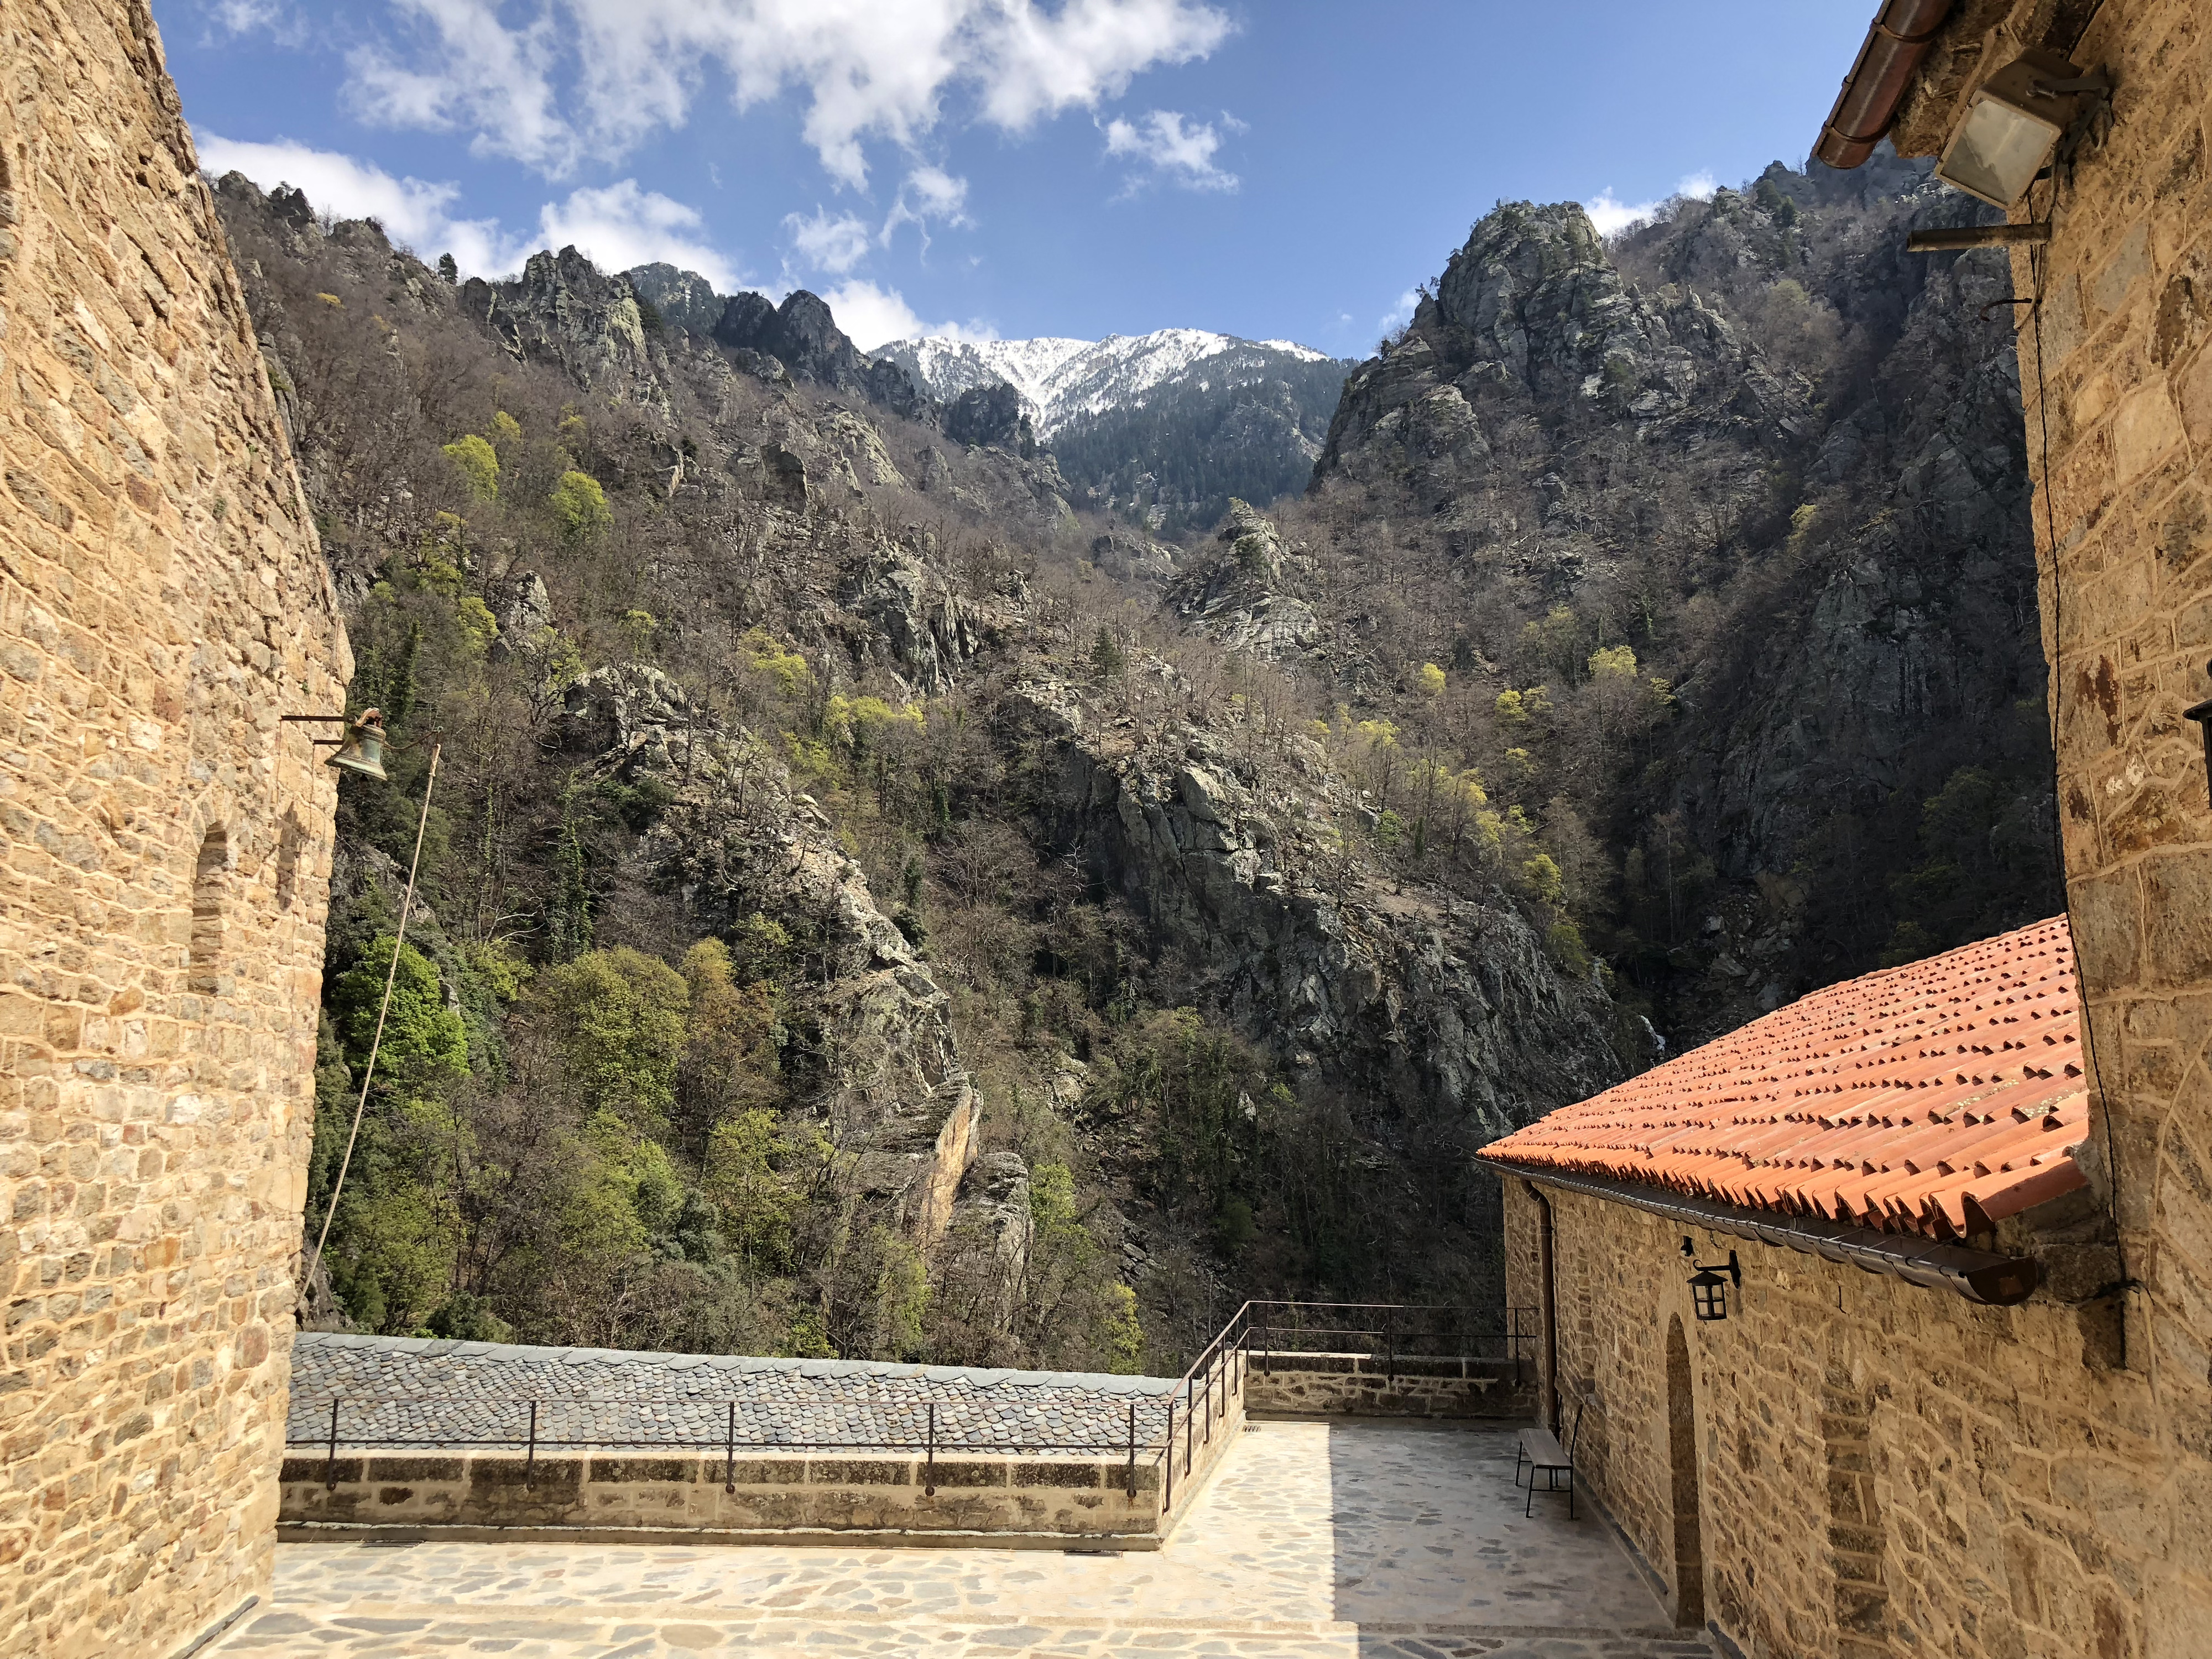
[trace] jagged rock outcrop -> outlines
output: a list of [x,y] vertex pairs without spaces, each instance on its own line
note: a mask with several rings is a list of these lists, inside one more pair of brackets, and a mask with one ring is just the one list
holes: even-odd
[[723,315],[726,303],[702,276],[662,262],[635,267],[624,273],[638,296],[653,307],[664,326],[702,337],[710,337]]
[[1171,580],[1178,572],[1175,550],[1131,531],[1117,527],[1093,538],[1089,550],[1091,561],[1099,571],[1118,580],[1158,583]]
[[927,420],[935,407],[900,364],[864,356],[838,326],[827,303],[808,290],[796,289],[777,307],[757,292],[745,292],[730,297],[712,331],[714,339],[733,351],[752,350],[775,358],[793,374],[851,395],[875,401],[908,418]]
[[1362,799],[1316,763],[1263,781],[1249,759],[1213,732],[1188,724],[1152,733],[1102,713],[1080,690],[1039,673],[1024,678],[1018,693],[1027,721],[1056,751],[1055,838],[1118,888],[1148,921],[1162,944],[1196,965],[1213,1000],[1249,1036],[1287,1063],[1382,1102],[1425,1105],[1500,1133],[1617,1080],[1626,1066],[1613,1046],[1611,1003],[1598,984],[1564,977],[1534,927],[1510,902],[1462,901],[1422,889],[1388,891],[1336,857],[1333,817],[1373,817]]
[[999,447],[1027,459],[1035,458],[1037,446],[1029,417],[1024,411],[1020,395],[1012,386],[993,382],[963,392],[945,410],[943,428],[947,438],[957,443]]
[[554,253],[543,251],[530,257],[518,282],[494,283],[475,277],[460,285],[458,300],[462,312],[486,325],[518,359],[557,365],[581,386],[619,401],[644,404],[666,412],[667,393],[649,349],[642,315],[628,278],[604,274],[573,246]]
[[842,1148],[854,1154],[860,1194],[890,1206],[917,1240],[933,1243],[951,1224],[955,1197],[976,1151],[978,1100],[957,1052],[948,998],[898,927],[878,909],[860,866],[842,851],[828,818],[807,796],[793,793],[784,765],[750,735],[699,710],[675,683],[650,667],[600,669],[568,690],[561,737],[568,750],[592,756],[594,770],[632,783],[650,778],[669,798],[645,836],[640,858],[705,927],[726,931],[751,914],[775,918],[806,944],[812,989],[787,1018],[811,1023],[801,1045],[817,1085],[813,1105]]
[[1323,641],[1324,630],[1311,607],[1284,589],[1287,553],[1276,526],[1246,503],[1234,498],[1216,536],[1214,552],[1169,586],[1166,602],[1189,624],[1229,648],[1275,661],[1289,661]]
[[937,696],[951,689],[958,669],[977,652],[979,639],[943,574],[926,562],[918,546],[885,544],[875,560],[851,572],[838,597],[847,610],[866,625],[848,641],[858,661],[878,661],[893,669],[907,684],[922,695]]
[[1361,479],[1413,473],[1480,470],[1491,450],[1474,405],[1486,391],[1516,398],[1547,421],[1597,417],[1632,422],[1639,438],[1729,439],[1750,450],[1768,449],[1804,430],[1813,391],[1800,377],[1774,373],[1693,288],[1671,287],[1648,297],[1626,283],[1579,204],[1504,204],[1476,225],[1431,293],[1424,293],[1407,331],[1351,376],[1316,470],[1316,479],[1338,470]]

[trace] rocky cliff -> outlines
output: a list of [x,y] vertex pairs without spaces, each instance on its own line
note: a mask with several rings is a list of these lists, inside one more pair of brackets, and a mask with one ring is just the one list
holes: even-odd
[[[1963,219],[1972,206],[1891,157],[1863,177],[1782,168],[1603,242],[1577,205],[1504,204],[1475,226],[1399,336],[1352,374],[1315,473],[1314,501],[1417,528],[1396,540],[1328,518],[1343,552],[1409,575],[1433,620],[1411,618],[1382,655],[1453,662],[1483,700],[1543,684],[1550,717],[1523,726],[1481,721],[1474,746],[1525,757],[1553,800],[1595,826],[1606,846],[1583,905],[1613,957],[1661,1000],[1662,1023],[1709,1032],[1875,960],[2030,920],[2055,905],[2026,482],[2011,343],[1984,308],[2010,292],[1996,258],[1905,256],[1909,228]],[[1294,580],[1340,650],[1376,650],[1376,620]],[[1599,705],[1631,672],[1665,682],[1638,709]]]

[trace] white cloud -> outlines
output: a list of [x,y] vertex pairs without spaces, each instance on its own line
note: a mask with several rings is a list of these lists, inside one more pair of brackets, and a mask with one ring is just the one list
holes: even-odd
[[705,240],[698,211],[626,179],[605,188],[580,189],[542,207],[536,234],[505,232],[496,219],[457,217],[458,185],[395,178],[368,162],[287,141],[267,143],[239,143],[199,131],[194,136],[204,169],[213,176],[237,169],[266,188],[287,183],[302,190],[313,210],[339,218],[375,218],[393,242],[430,261],[449,251],[464,274],[495,277],[514,273],[532,251],[574,244],[608,271],[662,260],[697,271],[726,293],[744,284],[737,264]]
[[560,204],[547,203],[539,213],[543,246],[557,248],[572,243],[605,270],[621,271],[647,263],[665,262],[702,274],[720,292],[728,293],[744,285],[741,275],[730,259],[701,239],[705,226],[697,210],[660,194],[641,189],[635,179],[625,179],[608,187],[578,189]]
[[930,246],[929,226],[933,222],[956,227],[969,227],[973,224],[965,210],[969,182],[933,166],[921,166],[910,172],[883,226],[879,240],[888,247],[898,227],[908,222],[917,226],[924,254]]
[[973,341],[997,338],[995,330],[980,323],[925,322],[896,289],[884,289],[869,281],[854,279],[823,294],[838,325],[862,351],[872,351],[893,340],[933,336]]
[[1637,222],[1651,220],[1665,207],[1668,200],[1677,198],[1709,199],[1718,187],[1716,177],[1708,170],[1701,169],[1680,179],[1672,197],[1634,204],[1622,203],[1608,186],[1581,204],[1601,236],[1611,237]]
[[[586,155],[611,161],[659,129],[682,126],[710,66],[726,76],[735,105],[744,110],[795,88],[810,94],[803,135],[840,185],[866,185],[866,143],[882,139],[910,149],[939,122],[949,88],[972,87],[982,119],[1018,133],[1038,119],[1121,94],[1137,72],[1206,56],[1231,31],[1228,17],[1200,0],[1068,0],[1054,10],[1031,0],[553,0],[519,27],[501,22],[497,0],[396,0],[405,21],[398,33],[352,56],[350,97],[360,113],[388,125],[469,131],[478,151],[510,156],[556,177]],[[556,91],[556,79],[573,80],[574,94]]]
[[[1233,191],[1238,186],[1237,176],[1217,167],[1212,160],[1221,143],[1220,132],[1211,124],[1193,122],[1178,112],[1152,110],[1134,123],[1116,117],[1104,126],[1108,156],[1133,159],[1149,166],[1154,175],[1195,191]],[[1242,125],[1226,116],[1224,122],[1236,131]],[[1140,181],[1133,174],[1132,187]]]
[[216,25],[229,33],[236,34],[266,29],[274,32],[286,19],[287,9],[283,0],[216,0],[208,9]]
[[392,0],[419,49],[417,68],[388,42],[358,48],[349,56],[348,98],[356,115],[374,124],[441,131],[471,131],[472,153],[510,157],[556,177],[573,167],[582,149],[576,134],[561,113],[550,76],[562,45],[551,13],[542,13],[526,27],[510,29],[499,18],[498,0]]
[[811,217],[792,213],[781,222],[792,240],[793,249],[803,267],[841,276],[852,270],[866,255],[874,239],[868,225],[850,214],[833,217],[819,207]]
[[1392,332],[1410,320],[1417,307],[1419,296],[1417,289],[1408,289],[1401,295],[1389,311],[1377,319],[1377,328],[1386,334]]

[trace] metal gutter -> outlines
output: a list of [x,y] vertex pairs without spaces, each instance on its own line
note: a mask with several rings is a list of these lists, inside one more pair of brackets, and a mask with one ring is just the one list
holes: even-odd
[[1855,1266],[1866,1272],[1893,1276],[1924,1288],[1948,1288],[1971,1302],[1985,1305],[2013,1305],[2026,1300],[2039,1283],[2039,1266],[2031,1258],[2008,1257],[1966,1247],[1865,1227],[1846,1226],[1811,1217],[1782,1216],[1688,1195],[1484,1155],[1484,1163],[1534,1182],[1642,1209],[1683,1224],[1706,1229]]
[[1870,26],[1865,40],[1813,150],[1814,158],[1832,167],[1848,170],[1861,166],[1891,127],[1905,93],[1952,8],[1952,0],[1886,0]]

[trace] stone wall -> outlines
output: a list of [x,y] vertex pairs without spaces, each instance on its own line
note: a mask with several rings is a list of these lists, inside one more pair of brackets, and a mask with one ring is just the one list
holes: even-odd
[[[1557,1377],[1564,1438],[1580,1405],[1579,1478],[1674,1593],[1684,1622],[1708,1621],[1753,1659],[1853,1659],[1939,1654],[1953,1659],[2179,1659],[2203,1651],[2205,1579],[2212,1568],[2212,1495],[2175,1480],[2172,1433],[2145,1373],[2111,1364],[2111,1335],[2096,1307],[2045,1297],[1998,1309],[1795,1252],[1716,1234],[1692,1235],[1700,1263],[1740,1255],[1744,1280],[1721,1322],[1693,1319],[1678,1226],[1642,1210],[1547,1187],[1555,1269]],[[1526,1182],[1506,1182],[1508,1291],[1515,1304],[1542,1304],[1540,1213]]]
[[2152,1652],[2193,1620],[2197,1651],[2212,1620],[2212,1567],[2196,1543],[2212,1474],[2212,806],[2202,732],[2181,712],[2212,694],[2212,21],[2198,0],[2114,0],[2087,9],[2021,1],[1961,9],[1908,113],[1907,151],[1940,148],[1967,88],[2028,46],[2055,49],[2112,79],[2112,121],[2011,215],[2050,221],[2050,245],[2013,253],[2014,292],[2040,300],[2019,313],[2018,349],[2030,456],[2067,878],[2098,1111],[2084,1159],[2117,1226],[2120,1252],[2111,1287],[2123,1313],[2121,1362],[2142,1392],[2142,1414],[2125,1425],[2154,1449],[2159,1479],[2144,1498],[2172,1557],[2145,1585]]
[[1401,1356],[1395,1362],[1362,1353],[1268,1352],[1255,1350],[1246,1355],[1245,1405],[1251,1412],[1389,1418],[1531,1419],[1536,1413],[1535,1370],[1508,1361]]
[[744,1543],[859,1534],[875,1544],[935,1546],[965,1541],[1152,1549],[1170,1536],[1243,1436],[1250,1375],[1238,1364],[1176,1398],[1171,1433],[1138,1445],[1133,1464],[1127,1455],[1024,1457],[957,1451],[930,1460],[906,1452],[784,1453],[631,1449],[568,1455],[561,1448],[528,1459],[521,1450],[381,1450],[339,1443],[326,1452],[295,1442],[283,1465],[282,1522],[293,1538],[435,1528],[442,1536],[471,1537],[523,1530],[699,1543]]
[[810,1536],[863,1534],[872,1543],[933,1545],[978,1541],[1064,1545],[1073,1540],[1118,1548],[1155,1548],[1160,1537],[1162,1471],[1158,1447],[1136,1459],[1031,1458],[965,1455],[928,1462],[909,1454],[778,1454],[632,1450],[526,1457],[518,1449],[465,1453],[368,1452],[340,1448],[335,1458],[302,1453],[284,1461],[282,1519],[290,1537],[313,1538],[400,1527],[461,1537],[497,1530],[589,1532],[698,1544],[806,1540]]
[[243,303],[148,12],[139,0],[0,0],[0,1283],[7,1301],[0,1390],[0,1653],[160,1658],[267,1586],[272,1547],[335,787],[303,730],[278,714],[339,708],[350,668],[342,628]]

